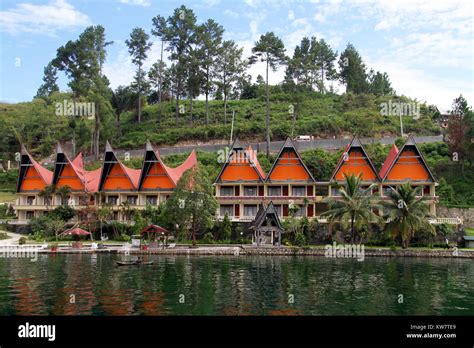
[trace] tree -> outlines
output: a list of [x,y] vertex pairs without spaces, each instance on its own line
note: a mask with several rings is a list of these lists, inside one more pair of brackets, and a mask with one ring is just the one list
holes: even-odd
[[66,205],[68,204],[67,199],[71,192],[71,188],[69,186],[65,185],[58,188],[57,187],[55,192],[60,196],[61,200],[61,205]]
[[257,41],[252,49],[252,55],[250,59],[251,65],[257,61],[265,62],[266,66],[266,154],[268,159],[270,155],[270,127],[269,123],[270,118],[269,101],[269,80],[268,82],[269,67],[274,73],[278,68],[278,66],[285,63],[287,59],[285,55],[285,48],[281,39],[276,36],[273,32],[267,32],[265,35],[261,35],[260,39]]
[[372,222],[380,222],[380,217],[373,212],[373,209],[379,207],[374,202],[371,196],[372,188],[375,187],[375,184],[370,185],[367,189],[361,189],[362,176],[349,175],[345,175],[345,181],[344,186],[339,189],[341,197],[330,197],[326,200],[329,202],[329,210],[323,213],[322,216],[327,216],[331,223],[336,221],[341,223],[342,227],[346,228],[350,226],[351,236],[351,243],[353,244],[356,238],[358,230]]
[[366,68],[364,63],[361,57],[358,52],[353,45],[349,43],[344,51],[341,53],[339,61],[339,70],[340,68],[339,77],[341,82],[346,85],[346,93],[353,92],[357,94],[364,93],[367,91],[367,79]]
[[204,78],[203,89],[205,96],[206,124],[207,126],[209,123],[209,110],[208,101],[209,95],[213,92],[215,87],[213,80],[216,73],[215,69],[216,67],[216,62],[218,58],[219,50],[222,40],[222,36],[224,31],[223,27],[213,20],[209,19],[199,27],[199,35],[200,47],[202,58],[201,63],[201,67]]
[[337,55],[337,53],[333,51],[329,44],[323,39],[320,39],[316,45],[312,44],[312,52],[315,57],[316,65],[320,70],[320,79],[318,85],[319,90],[322,94],[325,92],[324,79],[331,80],[336,79],[336,71],[334,65]]
[[387,193],[391,201],[384,202],[384,206],[388,212],[386,218],[389,219],[386,230],[391,234],[393,238],[400,236],[403,248],[407,248],[411,239],[415,233],[423,228],[428,229],[431,233],[435,233],[433,226],[429,223],[427,219],[429,215],[429,207],[426,201],[427,197],[417,197],[417,191],[412,188],[411,183],[407,182],[399,186],[396,190],[392,190]]
[[[159,60],[153,64],[148,73],[149,82],[151,86],[155,88],[157,97],[160,104],[158,122],[159,124],[162,114],[162,98],[164,90],[168,91],[170,88],[169,82],[170,80],[166,78],[167,72],[167,67],[165,62]],[[154,98],[155,103],[157,98]]]
[[373,94],[377,96],[396,94],[392,87],[387,73],[382,73],[378,71],[376,73],[371,69],[368,76],[368,91]]
[[39,88],[35,97],[36,98],[47,98],[54,92],[58,92],[59,88],[56,82],[57,80],[57,68],[50,61],[44,69],[43,84]]
[[451,112],[448,121],[448,135],[447,139],[448,147],[453,159],[459,163],[463,177],[465,178],[465,160],[469,155],[472,156],[470,150],[472,147],[472,127],[474,126],[473,121],[473,113],[464,97],[461,94],[458,98],[454,99]]
[[117,136],[119,137],[122,135],[120,123],[120,117],[122,113],[130,109],[132,106],[135,98],[131,89],[129,86],[118,86],[112,94],[111,104],[115,111],[116,117]]
[[56,186],[54,185],[48,185],[44,187],[38,194],[39,197],[43,197],[46,208],[48,211],[51,204],[52,198],[53,198],[56,191]]
[[213,193],[213,189],[209,177],[208,173],[197,167],[195,167],[185,172],[179,181],[175,190],[171,196],[166,202],[165,211],[171,218],[179,224],[179,228],[185,228],[190,231],[192,236],[193,246],[196,246],[196,235],[212,228],[214,224],[214,219],[218,205]]
[[179,99],[183,94],[190,54],[194,47],[197,41],[196,26],[196,17],[193,11],[183,5],[175,9],[172,16],[170,16],[166,19],[159,15],[153,18],[153,25],[152,34],[160,38],[167,43],[167,51],[171,52],[169,59],[173,62],[173,72],[175,77],[176,105],[175,112],[177,122],[179,115]]
[[149,35],[141,28],[135,27],[130,34],[130,38],[125,41],[132,59],[133,64],[137,65],[137,71],[135,79],[136,80],[138,97],[137,115],[137,119],[138,123],[141,123],[141,94],[143,91],[143,80],[145,79],[145,75],[142,69],[144,61],[147,57],[147,50],[148,52],[153,44],[149,41]]
[[220,91],[222,91],[224,102],[224,124],[227,124],[227,101],[232,85],[238,81],[242,76],[246,67],[246,62],[242,58],[243,48],[239,48],[232,39],[223,42],[219,50],[216,63],[216,72],[217,84]]
[[221,227],[222,231],[222,239],[225,240],[229,240],[231,239],[232,229],[232,225],[227,213],[225,213],[225,215],[223,219]]
[[95,122],[93,136],[93,152],[96,160],[99,154],[100,134],[100,130],[101,122],[104,117],[101,115],[102,111],[111,111],[109,82],[106,76],[102,74],[102,67],[105,61],[106,55],[106,47],[112,43],[105,40],[105,30],[101,25],[87,27],[75,41],[69,41],[58,49],[56,57],[52,62],[53,66],[59,70],[64,71],[70,80],[68,86],[72,89],[74,102],[78,98],[86,98],[95,103]]

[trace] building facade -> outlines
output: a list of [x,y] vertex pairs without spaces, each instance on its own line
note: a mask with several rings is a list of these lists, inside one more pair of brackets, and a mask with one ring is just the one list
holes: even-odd
[[[105,204],[111,209],[111,220],[128,222],[132,220],[131,212],[136,209],[145,209],[146,205],[156,206],[165,201],[171,195],[183,173],[187,170],[197,165],[196,152],[192,151],[188,158],[179,166],[175,168],[171,168],[165,165],[161,159],[158,151],[148,141],[145,151],[142,169],[135,169],[129,168],[122,163],[113,150],[107,142],[102,167],[92,171],[85,170],[81,152],[72,162],[58,144],[56,152],[56,159],[54,163],[54,171],[48,170],[35,161],[24,147],[22,151],[19,174],[17,185],[17,197],[14,207],[19,223],[28,223],[32,218],[41,216],[47,211],[62,205],[68,205],[77,210],[79,214],[86,214]],[[45,195],[43,191],[52,185],[56,188],[52,195]],[[60,189],[66,185],[69,189],[67,195],[61,194]],[[88,216],[80,216],[81,220]]]
[[343,184],[345,175],[361,175],[363,188],[371,187],[372,195],[383,200],[388,199],[387,194],[388,190],[396,190],[399,185],[408,182],[414,187],[419,187],[421,196],[428,196],[427,200],[432,215],[436,214],[437,198],[435,188],[437,184],[429,168],[413,138],[409,138],[400,151],[394,144],[380,171],[377,171],[359,139],[355,138],[347,145],[329,181],[319,180],[313,176],[304,163],[292,140],[288,138],[280,150],[267,176],[262,170],[255,154],[251,147],[244,149],[240,143],[236,141],[214,184],[219,207],[217,214],[221,220],[226,213],[233,222],[252,222],[260,208],[272,203],[280,218],[285,219],[292,215],[317,219],[324,224],[327,220],[319,215],[328,210],[327,197],[337,198],[340,194],[338,187]]
[[[377,171],[360,141],[355,137],[346,147],[329,180],[315,178],[302,159],[293,141],[288,138],[281,148],[268,173],[264,172],[252,147],[245,147],[236,139],[214,183],[216,198],[218,202],[217,219],[223,219],[226,213],[233,222],[253,222],[259,211],[272,203],[272,208],[282,220],[292,216],[316,218],[321,222],[327,221],[319,215],[328,210],[327,197],[336,197],[340,195],[338,187],[344,182],[344,176],[350,174],[361,175],[363,188],[371,187],[372,195],[382,200],[388,199],[387,192],[406,182],[419,188],[420,195],[427,196],[432,216],[436,214],[436,182],[413,138],[409,138],[400,150],[393,145],[381,169]],[[53,170],[49,170],[34,160],[24,147],[22,151],[17,188],[17,198],[14,206],[20,225],[60,205],[68,205],[76,209],[81,220],[87,219],[88,210],[94,211],[105,204],[111,209],[111,220],[131,222],[133,210],[145,209],[147,205],[156,206],[168,199],[185,171],[197,165],[197,158],[194,150],[179,167],[171,168],[165,165],[158,152],[148,141],[144,153],[142,169],[127,168],[107,142],[101,168],[91,171],[85,170],[82,153],[71,161],[58,144]],[[56,190],[54,194],[44,194],[53,184]],[[59,191],[64,186],[69,188],[65,194]]]

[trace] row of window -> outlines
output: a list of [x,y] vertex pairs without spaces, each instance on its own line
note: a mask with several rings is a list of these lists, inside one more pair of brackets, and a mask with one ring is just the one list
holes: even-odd
[[[286,185],[282,186],[267,186],[267,196],[270,197],[289,196],[289,187]],[[291,196],[298,197],[313,196],[313,186],[291,186]],[[251,197],[254,196],[264,196],[264,186],[243,186],[243,196]],[[220,186],[220,197],[229,197],[240,196],[240,186]],[[328,196],[328,186],[316,186],[316,196]],[[430,195],[430,186],[412,186],[415,190],[421,187],[422,195],[426,196]],[[331,196],[340,196],[340,190],[336,187],[332,187],[331,192]],[[383,186],[383,195],[386,196],[393,188],[390,186]],[[371,194],[375,195],[379,193],[379,187],[374,187]],[[362,189],[368,189],[370,186],[363,186]]]
[[[290,205],[286,204],[278,205],[274,205],[275,208],[279,216],[286,217],[290,215],[299,216],[307,216],[312,217],[315,213],[315,208],[320,213],[328,210],[328,205],[325,203],[319,203],[314,206],[312,205],[305,206],[301,205]],[[259,209],[260,205],[243,205],[243,210],[242,215],[240,211],[241,206],[237,204],[231,204],[227,205],[220,205],[219,212],[219,216],[225,216],[226,214],[230,217],[255,217]]]

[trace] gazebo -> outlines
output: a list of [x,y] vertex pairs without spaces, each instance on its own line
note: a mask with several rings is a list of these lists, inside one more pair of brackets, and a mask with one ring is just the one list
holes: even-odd
[[169,232],[166,228],[160,227],[162,226],[152,224],[144,228],[141,232],[142,237],[147,235],[149,242],[150,240],[150,247],[158,246],[157,241],[161,239],[164,247],[167,243]]
[[92,235],[91,232],[84,230],[78,227],[70,229],[69,229],[62,232],[59,236],[67,236],[71,235],[84,236],[90,235],[92,239]]
[[276,210],[272,202],[270,202],[266,208],[262,207],[259,210],[250,228],[254,233],[252,237],[252,242],[257,244],[258,246],[263,245],[270,245],[281,246],[281,234],[285,232],[282,226]]

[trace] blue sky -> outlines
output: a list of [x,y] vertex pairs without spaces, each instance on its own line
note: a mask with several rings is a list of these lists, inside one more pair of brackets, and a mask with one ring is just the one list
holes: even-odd
[[[0,101],[15,102],[31,100],[40,84],[44,67],[55,55],[57,48],[72,39],[76,39],[86,26],[99,23],[105,27],[108,40],[115,41],[108,51],[108,57],[104,69],[113,87],[130,82],[135,71],[124,43],[133,28],[139,26],[150,32],[153,17],[158,14],[168,17],[181,3],[193,9],[200,23],[211,17],[224,26],[226,39],[234,39],[244,50],[244,54],[249,55],[254,42],[265,32],[272,31],[282,38],[290,55],[303,36],[314,36],[325,39],[340,53],[349,41],[358,49],[368,67],[388,72],[396,92],[436,105],[443,111],[448,110],[453,99],[462,93],[472,105],[474,101],[474,11],[472,1],[453,0],[449,1],[417,0],[401,1],[375,1],[371,0],[349,1],[338,0],[290,1],[247,0],[237,1],[213,0],[187,1],[119,0],[30,0],[18,1],[2,0],[0,4]],[[159,59],[160,45],[156,37],[146,67]],[[283,78],[284,68],[270,75],[270,83],[279,83]],[[263,64],[256,64],[249,71],[254,78],[265,70]],[[59,81],[61,89],[66,89],[66,79],[62,76]],[[343,89],[336,83],[335,88]]]

